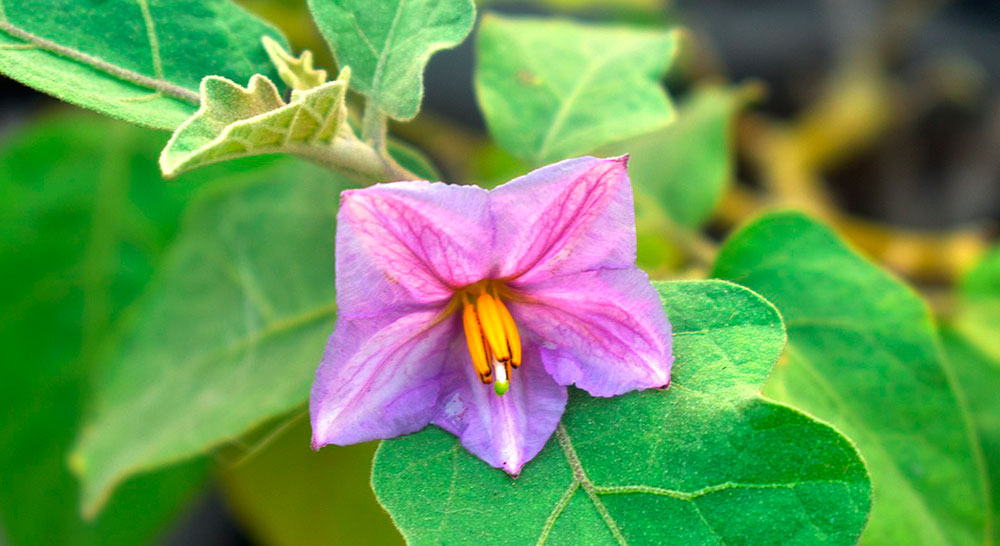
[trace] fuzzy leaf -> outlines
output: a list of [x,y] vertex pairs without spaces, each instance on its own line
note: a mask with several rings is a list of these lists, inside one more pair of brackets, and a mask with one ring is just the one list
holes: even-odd
[[714,274],[750,287],[774,303],[785,318],[789,339],[786,365],[778,366],[765,392],[811,412],[841,429],[856,442],[869,467],[875,493],[873,516],[864,536],[866,544],[949,545],[983,544],[984,535],[984,492],[978,461],[978,446],[970,435],[970,424],[941,355],[928,307],[911,289],[852,251],[830,229],[798,213],[775,213],[761,217],[734,234],[720,252]]
[[849,441],[832,428],[790,408],[762,398],[758,392],[783,347],[784,333],[779,314],[765,300],[740,286],[718,281],[656,283],[674,328],[675,361],[671,387],[667,391],[651,390],[610,398],[594,398],[574,389],[558,432],[516,480],[465,452],[456,438],[437,428],[383,442],[377,453],[372,481],[376,494],[410,544],[785,544],[855,544],[865,523],[869,506],[870,488],[863,463]]
[[204,180],[189,179],[185,185],[166,185],[158,176],[155,159],[163,135],[77,111],[71,115],[47,116],[45,120],[5,134],[0,154],[0,268],[4,284],[0,294],[0,401],[0,543],[16,546],[58,545],[79,546],[151,544],[204,483],[204,460],[131,479],[111,499],[104,513],[91,521],[81,519],[78,505],[79,485],[65,464],[88,403],[97,355],[123,313],[145,287],[163,256],[163,247],[173,238],[180,211],[189,196]]
[[731,89],[715,86],[695,90],[687,101],[679,107],[676,122],[664,129],[611,146],[600,155],[630,154],[629,173],[636,190],[650,196],[677,225],[692,229],[700,227],[711,216],[730,181],[734,162],[732,138],[732,123],[738,111],[760,91],[756,86],[744,86]]
[[83,505],[89,513],[97,510],[115,486],[132,474],[196,456],[238,436],[254,426],[303,404],[335,317],[333,246],[336,208],[342,184],[327,171],[289,158],[213,189],[187,218],[170,250],[156,283],[145,293],[123,335],[110,347],[104,373],[97,377],[95,410],[73,453],[74,470],[81,476]]
[[500,145],[519,158],[534,164],[546,163],[590,152],[599,147],[649,132],[667,125],[675,118],[671,101],[659,82],[664,77],[677,49],[677,33],[673,31],[645,30],[621,26],[602,26],[550,19],[510,18],[490,14],[483,17],[477,44],[476,92],[490,132]]
[[344,123],[346,116],[345,96],[349,71],[345,70],[338,79],[305,91],[294,91],[291,102],[286,104],[271,81],[260,75],[253,76],[246,88],[224,78],[213,76],[205,77],[201,85],[202,105],[198,112],[178,128],[159,157],[163,175],[170,177],[194,168],[216,162],[255,155],[289,153],[321,161],[331,153],[335,137],[347,127]]
[[267,35],[282,44],[286,42],[277,30],[227,0],[4,0],[0,6],[0,72],[27,85],[66,101],[144,126],[172,130],[194,111],[198,103],[198,84],[204,75],[211,74],[242,81],[257,73],[270,75],[274,72],[260,43],[261,35]]
[[288,87],[294,90],[302,91],[318,87],[327,81],[327,72],[322,69],[314,69],[312,52],[308,50],[303,51],[299,57],[294,57],[285,50],[282,45],[266,35],[261,41],[272,63],[277,70],[279,75]]
[[472,0],[385,0],[374,2],[370,0],[308,0],[316,23],[333,52],[339,66],[350,67],[353,72],[351,87],[364,94],[387,115],[400,120],[409,120],[419,112],[423,94],[423,73],[430,56],[440,50],[457,46],[470,33],[475,20],[475,7]]

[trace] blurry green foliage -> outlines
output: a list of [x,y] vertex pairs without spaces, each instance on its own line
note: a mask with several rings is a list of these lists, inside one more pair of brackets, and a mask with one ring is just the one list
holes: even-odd
[[0,372],[0,447],[0,524],[12,546],[59,545],[135,545],[148,543],[201,487],[204,465],[200,461],[130,480],[112,497],[102,515],[91,522],[80,519],[78,485],[67,467],[68,452],[88,405],[90,378],[105,344],[123,312],[147,286],[176,232],[179,212],[205,179],[188,179],[181,185],[161,181],[154,161],[164,135],[88,115],[76,114],[50,118],[6,135],[0,146],[0,267],[4,285],[0,295],[0,345],[4,356]]
[[370,469],[377,442],[350,446],[330,446],[317,453],[310,449],[310,426],[303,410],[295,422],[273,439],[266,439],[261,449],[246,460],[238,462],[232,467],[224,467],[220,474],[226,497],[240,519],[261,543],[268,546],[276,546],[373,544],[378,545],[403,544],[388,515],[376,501],[370,485]]
[[275,29],[227,0],[106,0],[98,3],[72,0],[4,0],[0,13],[0,72],[25,84],[69,102],[137,124],[171,130],[196,110],[198,99],[198,86],[203,76],[212,74],[243,82],[256,73],[276,75],[259,40],[265,34],[284,44],[285,40]]
[[612,544],[663,544],[666,537],[676,544],[855,544],[869,511],[870,486],[863,463],[847,439],[834,429],[788,407],[763,399],[758,392],[784,346],[785,333],[776,309],[748,289],[720,281],[656,283],[673,326],[675,362],[669,390],[650,390],[602,400],[573,390],[559,431],[515,480],[463,450],[456,438],[436,428],[381,443],[372,480],[376,493],[410,544]]
[[997,524],[1000,513],[1000,396],[996,393],[1000,382],[1000,247],[996,247],[963,277],[958,288],[956,310],[949,324],[941,330],[945,348],[959,382],[963,389],[977,430],[987,466],[992,504],[993,529],[992,540],[1000,544],[1000,528]]
[[941,352],[928,306],[910,288],[855,253],[828,228],[798,213],[774,213],[760,217],[731,236],[718,256],[714,275],[748,286],[772,301],[783,315],[788,332],[787,360],[776,368],[765,392],[804,409],[841,428],[858,445],[871,473],[875,495],[871,520],[864,536],[866,544],[901,545],[982,544],[984,539],[984,493],[977,441],[970,433],[970,423]]
[[674,112],[670,99],[659,82],[664,76],[677,48],[678,36],[676,31],[643,30],[630,27],[574,23],[563,20],[505,17],[487,13],[482,20],[477,41],[476,93],[490,132],[499,145],[518,158],[533,164],[542,164],[590,152],[601,146],[649,132],[673,122]]
[[96,407],[74,452],[74,467],[83,480],[83,506],[88,513],[98,509],[116,485],[132,474],[196,456],[273,417],[297,407],[307,398],[313,375],[334,322],[334,239],[337,202],[344,184],[330,172],[298,160],[285,159],[218,181],[191,209],[170,248],[155,283],[148,287],[120,339],[109,352],[104,371],[96,379]]

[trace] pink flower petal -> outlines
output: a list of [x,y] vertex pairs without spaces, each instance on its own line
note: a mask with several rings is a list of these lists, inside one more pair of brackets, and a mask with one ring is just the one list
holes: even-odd
[[512,181],[490,192],[490,206],[496,225],[496,236],[493,254],[498,262],[497,278],[517,277],[525,281],[540,280],[549,276],[572,273],[598,268],[617,268],[635,266],[636,242],[633,196],[626,168],[627,158],[603,159],[585,157],[565,161],[544,167]]
[[530,302],[512,302],[511,311],[518,324],[539,338],[541,357],[546,369],[560,385],[573,384],[595,396],[607,397],[635,390],[668,385],[672,359],[671,350],[671,329],[658,295],[645,273],[634,267],[625,269],[592,271],[550,278],[541,282],[516,286]]
[[451,297],[454,289],[479,280],[487,275],[491,263],[489,250],[493,240],[493,231],[487,204],[487,192],[479,187],[422,182],[399,182],[343,192],[336,238],[336,276],[339,313],[343,316],[370,316],[401,307],[439,303]]

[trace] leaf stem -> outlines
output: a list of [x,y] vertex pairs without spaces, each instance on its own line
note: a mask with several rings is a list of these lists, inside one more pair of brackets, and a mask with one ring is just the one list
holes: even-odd
[[403,167],[386,154],[381,153],[371,146],[351,135],[346,135],[334,139],[330,147],[303,146],[292,148],[290,151],[349,177],[358,183],[367,184],[392,181],[417,180],[421,178]]
[[387,117],[379,109],[376,103],[369,99],[366,103],[364,110],[362,122],[362,139],[370,144],[376,150],[386,156]]

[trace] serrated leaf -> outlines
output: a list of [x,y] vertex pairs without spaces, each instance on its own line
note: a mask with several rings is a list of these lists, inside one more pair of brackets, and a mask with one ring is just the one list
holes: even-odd
[[731,88],[708,86],[696,90],[679,108],[676,122],[664,129],[611,146],[602,155],[630,154],[629,172],[636,191],[649,195],[677,226],[692,229],[698,228],[711,216],[731,179],[734,162],[732,135],[734,117],[742,107],[759,92],[758,87],[746,86]]
[[62,545],[149,545],[204,483],[205,467],[202,461],[132,479],[112,497],[104,514],[92,521],[83,521],[77,504],[79,489],[65,462],[86,408],[96,356],[124,309],[136,298],[161,260],[163,247],[174,236],[178,215],[190,193],[201,185],[198,179],[182,185],[167,185],[159,179],[154,159],[163,135],[86,114],[59,115],[5,135],[0,154],[0,269],[4,283],[0,295],[0,397],[3,407],[0,417],[0,541],[11,546]]
[[326,170],[290,159],[271,163],[270,168],[249,171],[242,181],[230,181],[205,198],[187,218],[155,283],[144,295],[122,337],[109,352],[105,373],[96,380],[96,409],[74,451],[75,469],[81,478],[84,510],[95,512],[117,484],[132,474],[196,456],[243,433],[252,427],[301,405],[305,400],[326,339],[333,327],[335,312],[333,254],[336,207],[343,184]]
[[109,0],[99,1],[49,0],[4,0],[0,5],[0,72],[27,85],[66,101],[144,126],[172,130],[197,108],[199,82],[207,73],[242,81],[256,73],[275,74],[260,43],[261,36],[266,35],[284,44],[284,39],[276,29],[253,16],[228,0]]
[[546,163],[590,152],[599,147],[649,132],[667,125],[674,119],[673,107],[667,94],[660,84],[674,56],[678,41],[676,31],[643,30],[630,27],[583,24],[551,19],[511,18],[490,14],[483,17],[477,43],[476,93],[490,132],[499,144],[518,158],[536,164]]
[[761,398],[758,391],[783,347],[784,333],[779,315],[766,301],[742,287],[718,281],[655,283],[674,327],[675,360],[671,387],[665,391],[652,390],[610,398],[594,398],[574,389],[560,428],[539,455],[513,480],[467,453],[455,438],[437,428],[383,442],[377,453],[372,481],[378,498],[410,544],[420,544],[854,544],[866,521],[870,490],[863,463],[848,441],[832,428],[790,408]]
[[272,63],[277,70],[280,77],[290,89],[301,91],[308,90],[321,85],[327,81],[327,74],[325,70],[313,68],[313,61],[312,52],[308,50],[303,51],[299,57],[294,57],[279,43],[266,35],[261,41]]
[[271,81],[260,75],[252,76],[246,89],[227,79],[208,75],[201,83],[202,105],[198,112],[177,129],[160,156],[160,166],[164,175],[170,177],[197,167],[221,161],[256,155],[288,153],[321,162],[332,162],[334,140],[346,127],[345,97],[350,70],[345,69],[337,79],[306,91],[294,91],[291,102],[286,104]]
[[222,488],[228,502],[248,531],[263,544],[271,546],[370,544],[383,546],[402,543],[402,539],[372,494],[369,478],[376,442],[350,446],[337,446],[317,452],[310,450],[310,426],[304,410],[298,416],[297,421],[276,437],[269,439],[259,451],[246,460],[241,460],[231,467],[224,467],[220,473]]
[[804,409],[837,426],[856,442],[870,469],[875,495],[872,517],[863,539],[866,544],[982,544],[984,536],[984,495],[976,446],[966,415],[939,351],[935,329],[926,304],[908,287],[853,252],[830,229],[796,212],[764,215],[732,236],[720,251],[714,274],[752,288],[774,303],[785,318],[789,339],[787,364],[777,368],[765,392]]
[[399,120],[409,120],[418,113],[423,94],[423,72],[429,59],[434,52],[456,46],[470,33],[475,20],[475,7],[472,0],[386,0],[375,2],[368,0],[309,0],[308,4],[316,23],[333,52],[339,66],[352,68],[351,87],[364,94],[385,114]]

